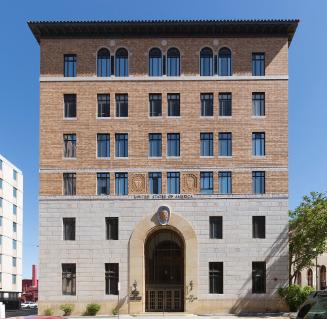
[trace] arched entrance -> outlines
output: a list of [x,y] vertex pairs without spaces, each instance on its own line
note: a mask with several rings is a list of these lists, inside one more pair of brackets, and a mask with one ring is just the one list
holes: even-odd
[[144,245],[145,271],[145,310],[149,312],[156,312],[171,311],[173,312],[184,311],[184,241],[178,233],[171,229],[160,229],[149,235]]

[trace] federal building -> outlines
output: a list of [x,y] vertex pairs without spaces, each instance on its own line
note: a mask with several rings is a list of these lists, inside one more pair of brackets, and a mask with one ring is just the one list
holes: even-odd
[[100,314],[110,314],[113,310],[133,314],[152,312],[182,312],[195,314],[249,311],[277,311],[286,308],[277,297],[276,289],[288,283],[288,51],[299,20],[156,20],[152,21],[29,21],[29,26],[40,47],[40,251],[39,312],[50,307],[60,314],[59,305],[65,303],[75,304],[75,314],[83,314],[88,303],[101,304]]

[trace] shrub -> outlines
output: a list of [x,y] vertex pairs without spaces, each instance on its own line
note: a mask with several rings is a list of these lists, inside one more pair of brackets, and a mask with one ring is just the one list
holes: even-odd
[[60,309],[64,312],[64,316],[68,316],[71,315],[72,312],[74,308],[74,305],[70,304],[62,304],[61,306],[60,304]]
[[278,293],[281,298],[286,302],[290,310],[290,311],[295,312],[300,306],[307,298],[310,293],[314,292],[313,288],[308,286],[302,287],[301,287],[297,285],[291,285],[287,287],[282,287],[278,289]]
[[86,314],[88,315],[95,316],[100,309],[102,307],[98,304],[88,304],[86,308]]
[[112,310],[112,314],[114,315],[118,315],[118,311],[116,307],[115,309]]
[[47,316],[51,316],[55,313],[54,312],[51,308],[46,308],[44,311],[44,315]]

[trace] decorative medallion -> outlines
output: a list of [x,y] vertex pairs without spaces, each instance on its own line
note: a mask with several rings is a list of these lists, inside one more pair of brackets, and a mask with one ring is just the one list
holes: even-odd
[[145,193],[146,191],[146,179],[144,174],[133,174],[131,178],[131,193]]
[[196,175],[191,173],[190,173],[183,175],[183,193],[197,193],[198,191],[198,179]]
[[166,46],[167,44],[167,40],[162,40],[161,43],[162,46]]
[[170,209],[166,206],[160,206],[157,211],[157,218],[160,225],[168,225],[170,218]]

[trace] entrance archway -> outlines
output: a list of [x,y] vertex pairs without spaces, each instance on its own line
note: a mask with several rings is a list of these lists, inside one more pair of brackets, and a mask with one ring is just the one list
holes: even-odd
[[184,310],[184,244],[183,240],[178,233],[170,229],[160,229],[149,235],[145,243],[144,249],[145,265],[145,290],[146,296],[145,310],[149,312],[156,312],[171,311],[176,312]]

